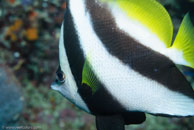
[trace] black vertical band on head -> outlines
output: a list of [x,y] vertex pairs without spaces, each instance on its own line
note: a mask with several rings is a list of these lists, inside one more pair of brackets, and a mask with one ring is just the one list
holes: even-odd
[[71,15],[68,4],[67,7],[64,18],[64,44],[67,55],[68,60],[70,65],[71,71],[76,81],[78,87],[80,86],[82,79],[82,71],[84,63],[85,58],[84,57],[83,50],[81,50],[80,45],[80,43],[77,32],[74,25],[72,16]]

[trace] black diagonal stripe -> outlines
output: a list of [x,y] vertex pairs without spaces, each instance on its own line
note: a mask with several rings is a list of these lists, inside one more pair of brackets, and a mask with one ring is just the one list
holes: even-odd
[[[80,43],[78,35],[73,23],[72,16],[70,12],[69,8],[66,9],[64,20],[64,44],[68,59],[71,70],[72,73],[76,81],[76,84],[78,88],[78,91],[84,101],[87,105],[92,114],[98,115],[105,114],[116,114],[125,113],[126,111],[120,104],[118,101],[114,100],[112,96],[109,93],[103,86],[99,81],[100,84],[98,90],[94,93],[96,94],[92,94],[91,87],[87,86],[86,84],[82,85],[81,86],[82,80],[82,72],[84,64],[85,58],[83,52],[83,51],[80,47]],[[143,117],[140,119],[144,120],[145,116],[144,113],[139,113],[136,115],[140,115]],[[68,4],[67,7],[69,7]]]
[[96,33],[108,51],[114,56],[118,58],[124,63],[128,65],[133,69],[138,72],[142,75],[147,77],[160,83],[172,90],[175,91],[182,93],[190,97],[194,98],[194,93],[190,84],[176,67],[174,63],[168,58],[153,50],[149,48],[144,46],[135,40],[117,27],[114,18],[110,12],[107,8],[105,4],[99,4],[94,0],[86,0],[86,3],[87,9],[90,14],[93,26]]

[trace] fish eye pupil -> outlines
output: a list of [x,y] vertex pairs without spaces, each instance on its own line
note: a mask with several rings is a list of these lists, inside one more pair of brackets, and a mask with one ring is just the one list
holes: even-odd
[[64,83],[65,81],[65,76],[63,72],[62,71],[58,71],[57,74],[56,82],[59,83]]
[[59,79],[61,80],[63,78],[63,74],[61,73],[59,73],[57,74]]
[[60,64],[56,72],[56,83],[59,84],[59,85],[64,83],[65,81],[65,77],[66,79],[65,75],[61,69]]

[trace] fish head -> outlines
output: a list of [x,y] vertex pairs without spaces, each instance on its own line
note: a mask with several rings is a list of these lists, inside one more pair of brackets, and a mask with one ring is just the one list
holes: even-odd
[[57,71],[56,74],[56,80],[51,84],[51,88],[54,90],[55,90],[60,93],[67,99],[75,105],[82,110],[84,110],[86,112],[90,113],[89,109],[88,108],[82,99],[78,92],[78,87],[77,87],[75,82],[76,82],[74,78],[69,72],[70,71],[64,71],[64,68],[60,69],[62,68],[59,66]]
[[66,76],[62,70],[61,70],[60,66],[59,66],[56,72],[56,77],[55,81],[51,84],[51,88],[54,90],[58,91],[59,92],[64,96],[68,98],[69,98],[68,95],[69,91],[68,87],[69,89],[67,82]]
[[77,94],[74,94],[78,92],[72,88],[74,88],[72,84],[69,80],[71,78],[68,78],[68,73],[66,76],[66,73],[62,70],[60,66],[59,66],[56,72],[56,77],[55,81],[51,84],[51,88],[54,90],[55,90],[60,93],[66,98],[72,102],[74,103],[76,99],[75,100],[76,96],[75,95]]

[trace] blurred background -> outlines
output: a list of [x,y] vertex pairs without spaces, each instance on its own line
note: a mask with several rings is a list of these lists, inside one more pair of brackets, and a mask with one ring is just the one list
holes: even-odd
[[[0,0],[0,130],[6,128],[6,126],[11,126],[15,129],[13,126],[23,126],[23,129],[30,129],[24,126],[31,127],[35,129],[46,130],[95,130],[95,124],[94,117],[87,114],[88,113],[83,112],[77,108],[58,93],[50,89],[50,84],[55,78],[55,73],[58,66],[58,43],[60,28],[66,6],[65,0]],[[176,118],[171,119],[147,115],[147,121],[140,125],[136,125],[126,126],[126,130],[190,130],[194,129],[194,118],[186,118],[182,119]],[[176,34],[185,13],[194,9],[194,0],[158,0],[166,7],[172,18],[174,26],[174,33]],[[186,67],[179,66],[182,71],[194,87],[194,71]]]

